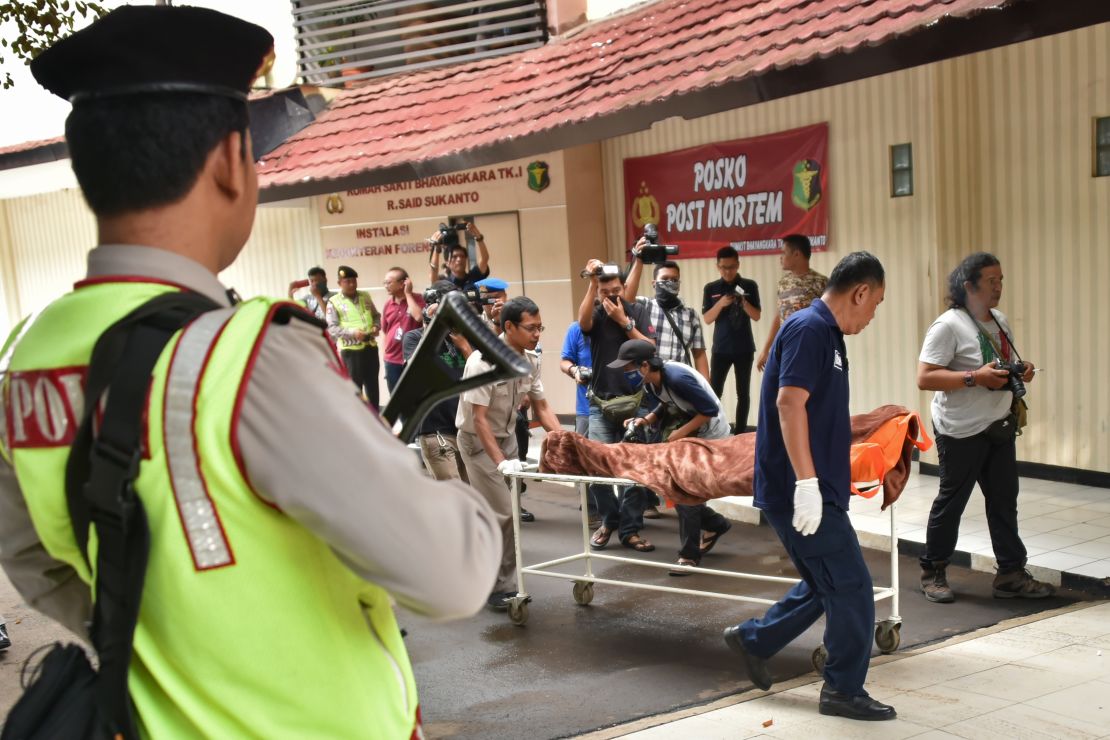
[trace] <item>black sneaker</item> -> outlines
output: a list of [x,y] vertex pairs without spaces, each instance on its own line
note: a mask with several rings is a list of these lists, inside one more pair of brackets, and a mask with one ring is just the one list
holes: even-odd
[[856,720],[873,721],[893,720],[898,716],[893,707],[876,701],[865,692],[860,695],[852,696],[832,689],[824,683],[820,693],[819,713],[823,715],[838,716]]
[[0,651],[8,649],[12,644],[7,632],[6,624],[0,622]]
[[947,562],[933,562],[931,567],[923,567],[921,575],[921,588],[927,600],[936,603],[951,603],[955,601],[954,593],[948,584],[946,577]]
[[521,507],[520,512],[520,522],[535,522],[535,515],[529,511]]
[[1015,598],[1036,599],[1046,598],[1055,595],[1055,587],[1050,584],[1034,579],[1028,570],[1023,569],[1018,571],[997,574],[992,585],[993,597],[1003,599]]

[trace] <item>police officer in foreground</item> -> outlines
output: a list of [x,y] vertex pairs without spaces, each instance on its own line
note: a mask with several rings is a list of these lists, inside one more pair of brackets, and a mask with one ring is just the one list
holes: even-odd
[[[85,636],[93,574],[76,546],[66,504],[64,478],[73,418],[80,418],[81,384],[70,383],[46,405],[18,389],[79,375],[100,332],[149,298],[175,291],[195,291],[222,307],[201,315],[172,341],[152,375],[145,455],[135,485],[148,517],[151,545],[129,679],[139,734],[152,737],[366,737],[407,739],[421,734],[415,681],[390,601],[434,618],[468,617],[482,607],[502,554],[499,524],[482,498],[465,485],[431,482],[366,405],[350,403],[353,392],[318,323],[300,309],[265,298],[234,306],[215,276],[233,262],[249,236],[258,200],[248,124],[246,94],[273,39],[261,27],[198,7],[122,7],[39,55],[31,69],[41,85],[73,103],[66,134],[75,174],[98,223],[99,245],[88,255],[88,278],[21,327],[4,352],[0,414],[20,412],[20,424],[5,428],[0,465],[0,563],[27,603]],[[323,410],[329,415],[329,433],[315,438],[292,435],[290,426]],[[188,381],[180,414],[164,415],[166,377]],[[195,433],[194,444],[170,444]]]
[[771,347],[762,385],[756,446],[754,505],[764,512],[802,579],[760,619],[752,619],[725,630],[726,643],[740,655],[754,685],[768,691],[773,681],[765,662],[825,615],[826,625],[824,641],[828,654],[820,697],[819,713],[861,720],[894,720],[896,710],[871,698],[863,688],[870,658],[874,621],[874,600],[871,578],[849,517],[851,423],[849,413],[849,368],[844,336],[859,333],[869,324],[885,294],[885,272],[878,259],[865,251],[846,255],[833,270],[823,296],[785,321]]

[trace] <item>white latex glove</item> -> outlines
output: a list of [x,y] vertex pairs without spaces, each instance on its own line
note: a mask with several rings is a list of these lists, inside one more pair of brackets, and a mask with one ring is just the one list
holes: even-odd
[[823,511],[823,500],[818,483],[818,479],[815,477],[796,481],[794,497],[794,512],[792,523],[795,530],[804,536],[809,536],[816,532],[820,524]]
[[523,469],[523,463],[518,459],[506,459],[499,463],[496,470],[503,475],[507,475],[511,473],[521,472]]

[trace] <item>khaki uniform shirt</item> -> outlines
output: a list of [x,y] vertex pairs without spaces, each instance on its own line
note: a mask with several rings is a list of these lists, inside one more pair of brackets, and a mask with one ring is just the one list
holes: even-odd
[[[270,324],[263,337],[236,428],[247,476],[259,495],[327,543],[355,573],[389,591],[399,603],[416,612],[438,618],[469,616],[481,607],[490,592],[502,554],[500,530],[493,511],[474,490],[460,482],[434,482],[421,473],[415,459],[363,403],[354,403],[354,388],[337,366],[335,356],[320,328],[301,321]],[[12,468],[0,458],[0,564],[28,604],[82,635],[91,612],[89,588],[67,564],[52,559],[38,539]],[[151,247],[110,245],[94,248],[88,257],[88,277],[137,276],[182,285],[228,306],[227,291],[210,271],[186,257]],[[298,434],[308,418],[328,424],[328,435]]]
[[[541,363],[538,353],[526,350],[524,354],[532,366],[532,371],[524,377],[501,381],[464,392],[461,396],[456,421],[457,428],[461,431],[475,434],[473,406],[478,405],[487,407],[487,419],[495,439],[503,439],[515,435],[516,413],[525,395],[534,400],[542,400],[545,395],[540,377]],[[479,351],[474,351],[468,359],[463,374],[464,379],[490,371],[493,366],[484,359]]]

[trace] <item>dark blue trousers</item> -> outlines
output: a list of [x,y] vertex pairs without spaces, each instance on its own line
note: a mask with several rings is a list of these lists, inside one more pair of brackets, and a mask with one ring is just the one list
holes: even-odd
[[751,619],[741,624],[741,639],[750,653],[761,658],[770,658],[799,636],[825,614],[826,620],[824,643],[829,655],[824,670],[824,679],[832,689],[854,696],[862,694],[871,653],[875,611],[871,577],[860,548],[856,534],[845,511],[826,502],[819,530],[806,538],[795,531],[791,523],[792,512],[764,511],[764,515],[776,532],[802,579],[760,619]]

